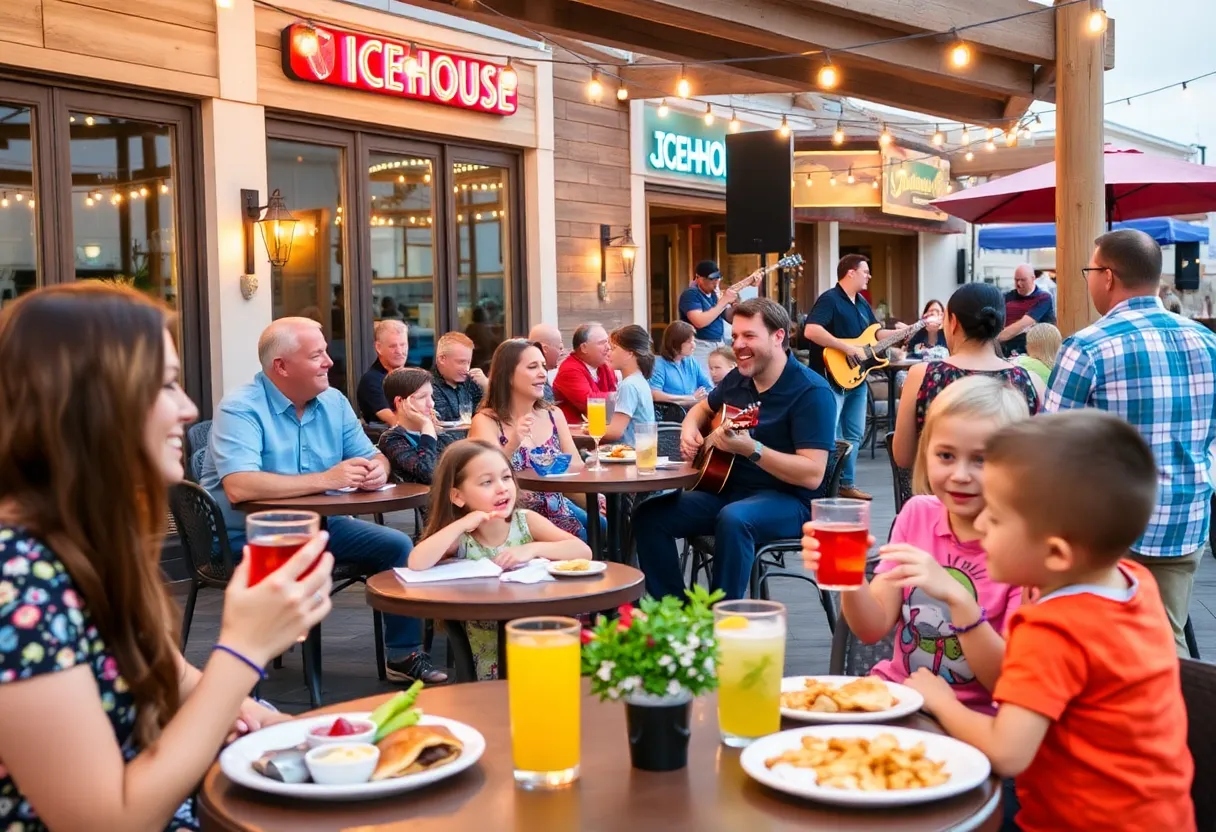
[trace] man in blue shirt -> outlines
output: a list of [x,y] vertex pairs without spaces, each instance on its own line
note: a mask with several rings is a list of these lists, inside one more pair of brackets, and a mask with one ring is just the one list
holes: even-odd
[[[199,484],[219,503],[234,551],[240,552],[245,542],[245,515],[232,507],[245,501],[283,499],[342,489],[377,490],[386,483],[390,464],[369,441],[345,396],[329,387],[327,372],[332,365],[320,324],[308,318],[282,318],[271,324],[262,334],[257,345],[262,369],[251,383],[228,393],[217,407]],[[404,532],[344,516],[328,518],[329,547],[338,563],[352,563],[371,574],[406,564],[413,543]],[[409,683],[418,678],[429,684],[446,682],[448,675],[435,668],[422,648],[422,628],[419,620],[385,615],[386,672],[390,680]]]
[[383,383],[388,373],[405,366],[408,356],[408,328],[403,321],[385,318],[374,325],[374,348],[378,358],[361,378],[356,391],[356,399],[362,418],[369,423],[379,422],[391,427],[396,424],[395,411],[383,392]]
[[[838,285],[820,295],[805,320],[804,337],[811,342],[810,367],[827,378],[827,373],[823,358],[824,348],[833,348],[861,359],[866,357],[862,348],[845,344],[842,339],[855,339],[876,322],[875,316],[862,292],[867,286],[871,276],[868,260],[861,254],[847,254],[838,262]],[[837,436],[851,443],[855,449],[860,448],[865,429],[868,392],[867,384],[863,383],[851,390],[842,390],[832,386],[837,408]],[[847,498],[871,500],[871,495],[857,488],[854,481],[856,456],[855,452],[849,456],[842,473],[840,495]],[[908,325],[897,323],[895,329],[878,331],[879,340],[888,337]]]
[[693,283],[681,293],[678,304],[679,318],[691,324],[695,330],[696,345],[692,357],[708,371],[707,358],[712,351],[723,345],[726,325],[732,320],[733,314],[732,306],[738,302],[738,293],[732,288],[719,293],[721,274],[716,263],[710,259],[697,263]]
[[658,599],[667,595],[683,596],[684,584],[675,540],[698,535],[715,536],[712,587],[725,590],[727,598],[738,599],[746,594],[757,548],[775,540],[800,536],[802,524],[810,519],[810,500],[822,494],[828,459],[835,446],[835,403],[827,383],[786,353],[791,321],[783,308],[769,298],[753,298],[738,305],[732,321],[733,348],[739,363],[707,397],[692,408],[682,424],[681,449],[690,460],[704,441],[703,434],[725,404],[740,408],[759,403],[759,425],[751,432],[725,432],[713,435],[713,446],[737,455],[725,488],[718,494],[690,490],[642,503],[635,513],[638,559],[646,577],[647,592]]

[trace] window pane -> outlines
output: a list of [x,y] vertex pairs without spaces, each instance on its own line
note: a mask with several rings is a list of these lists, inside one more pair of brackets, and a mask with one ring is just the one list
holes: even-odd
[[275,319],[292,316],[307,317],[319,321],[323,326],[333,366],[328,373],[331,386],[349,395],[348,379],[359,377],[360,372],[350,373],[344,280],[342,175],[344,154],[341,148],[273,139],[268,139],[268,175],[270,191],[279,190],[289,211],[297,220],[289,262],[284,267],[272,269],[272,314]]
[[36,196],[33,183],[32,117],[30,108],[8,105],[0,101],[0,308],[21,294],[39,285]]
[[409,365],[430,367],[433,360],[435,336],[435,254],[433,164],[431,159],[373,152],[369,157],[368,186],[370,197],[370,223],[373,316],[375,320],[396,319],[405,321],[409,327]]
[[76,112],[70,114],[73,238],[76,279],[104,279],[125,283],[166,302],[171,308],[178,308],[178,271],[173,128],[168,125]]
[[507,217],[508,195],[508,169],[470,163],[457,163],[452,165],[459,246],[459,259],[457,281],[457,309],[458,325],[474,342],[473,364],[487,370],[495,347],[508,335],[506,322],[510,320],[511,240]]

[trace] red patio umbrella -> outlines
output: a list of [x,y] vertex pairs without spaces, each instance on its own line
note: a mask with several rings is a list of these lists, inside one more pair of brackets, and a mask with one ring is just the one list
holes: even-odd
[[[1106,145],[1104,152],[1107,222],[1164,216],[1175,216],[1216,211],[1216,168]],[[946,213],[977,224],[990,223],[1055,222],[1056,163],[1051,162],[934,200],[932,204]]]

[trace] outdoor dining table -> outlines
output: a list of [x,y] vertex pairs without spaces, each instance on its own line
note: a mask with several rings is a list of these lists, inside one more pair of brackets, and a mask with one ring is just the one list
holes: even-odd
[[[381,515],[385,513],[419,508],[426,505],[429,493],[429,486],[409,483],[397,483],[378,491],[357,491],[346,493],[325,493],[289,498],[247,501],[233,506],[237,511],[246,512],[285,510],[314,512],[321,516],[321,528],[325,528],[327,518],[334,516]],[[302,646],[306,682],[312,707],[321,706],[322,671],[321,664],[321,625],[317,624],[310,631]]]
[[644,575],[635,568],[611,562],[604,572],[592,576],[563,578],[532,584],[505,582],[496,577],[475,578],[406,584],[391,570],[374,575],[366,584],[365,596],[369,606],[383,613],[442,621],[447,636],[458,682],[476,680],[474,659],[462,622],[475,621],[498,621],[498,674],[501,679],[507,675],[505,625],[512,619],[536,616],[568,616],[605,611],[639,600],[644,592]]
[[[793,798],[752,781],[739,765],[740,750],[720,745],[714,694],[694,700],[688,767],[668,773],[645,772],[631,767],[622,704],[593,699],[585,679],[581,707],[581,778],[572,786],[551,792],[531,792],[514,786],[507,683],[500,681],[423,690],[418,704],[426,713],[462,721],[476,728],[486,738],[487,750],[475,766],[433,786],[372,802],[346,803],[281,799],[233,785],[216,764],[206,774],[197,801],[204,832],[333,832],[356,829],[365,832],[480,832],[484,830],[604,830],[763,830],[769,832],[816,829],[898,832],[993,829],[999,828],[1000,782],[995,776],[969,792],[939,802],[882,810],[836,807]],[[388,697],[377,696],[328,707],[323,712],[362,712],[372,710]],[[916,715],[891,723],[937,733],[942,729],[927,716]],[[801,723],[786,722],[782,728],[800,727]]]
[[607,556],[603,553],[599,524],[590,520],[596,513],[590,511],[587,527],[587,540],[595,559],[618,560],[622,558],[621,496],[625,494],[644,493],[690,487],[696,483],[699,476],[698,470],[685,463],[677,467],[659,468],[652,474],[643,475],[639,472],[635,463],[603,463],[600,471],[586,467],[574,474],[545,477],[530,468],[517,472],[516,477],[519,488],[531,491],[570,494],[585,494],[588,507],[598,506],[598,494],[607,495]]
[[905,358],[898,361],[892,361],[882,369],[887,378],[888,416],[888,429],[893,431],[895,427],[895,418],[898,399],[897,380],[897,374],[919,364],[923,363],[922,360]]

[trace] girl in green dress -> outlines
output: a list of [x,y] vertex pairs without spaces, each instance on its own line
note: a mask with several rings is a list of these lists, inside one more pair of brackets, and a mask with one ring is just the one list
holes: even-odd
[[[430,513],[422,538],[409,555],[408,568],[421,571],[449,558],[490,559],[506,571],[536,559],[563,560],[592,557],[588,545],[531,510],[516,508],[518,487],[508,460],[496,446],[480,440],[463,440],[452,444],[443,454],[434,475],[430,496]],[[465,624],[479,679],[497,678],[497,621],[473,621]]]

